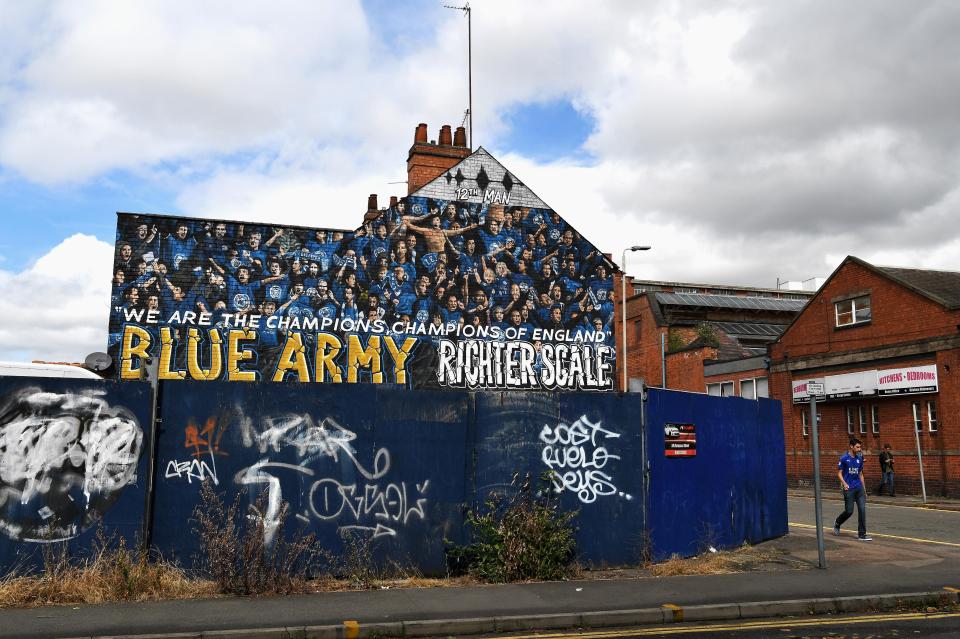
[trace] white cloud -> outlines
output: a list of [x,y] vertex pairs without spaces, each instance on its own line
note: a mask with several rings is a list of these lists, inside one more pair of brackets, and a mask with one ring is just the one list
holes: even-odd
[[[628,243],[652,243],[654,251],[631,257],[630,270],[644,277],[758,285],[828,274],[847,253],[883,263],[957,269],[955,218],[960,198],[960,79],[955,61],[960,55],[960,10],[955,3],[860,0],[845,2],[551,2],[548,11],[536,3],[476,0],[473,13],[476,143],[486,147],[615,261]],[[0,157],[4,166],[37,183],[81,182],[118,168],[151,176],[177,191],[177,205],[185,214],[347,228],[360,220],[368,193],[403,195],[406,156],[416,122],[457,124],[466,103],[464,17],[437,5],[421,20],[432,28],[396,49],[379,38],[359,1],[289,2],[268,5],[254,2],[50,2],[0,20]],[[586,146],[596,161],[586,167],[564,157],[542,164],[508,152],[511,133],[499,116],[520,103],[569,98],[596,122]],[[25,287],[30,280],[5,272],[2,286],[14,295],[14,281]],[[101,335],[106,321],[92,318],[86,330]],[[105,314],[108,274],[98,280]]]
[[0,317],[4,317],[0,330],[0,360],[23,360],[40,359],[59,361],[82,361],[89,352],[105,350],[109,308],[111,271],[114,247],[90,235],[76,234],[67,238],[40,258],[31,268],[20,272],[0,270]]

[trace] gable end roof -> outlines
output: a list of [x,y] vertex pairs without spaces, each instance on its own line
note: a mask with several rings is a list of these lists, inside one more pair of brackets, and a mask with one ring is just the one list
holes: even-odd
[[880,272],[905,287],[952,310],[960,308],[960,272],[941,271],[892,267],[875,267]]

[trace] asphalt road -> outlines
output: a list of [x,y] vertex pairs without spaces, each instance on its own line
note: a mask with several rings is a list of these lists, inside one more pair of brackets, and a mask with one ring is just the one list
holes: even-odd
[[773,636],[782,639],[838,639],[842,638],[885,639],[912,637],[927,639],[956,639],[960,634],[960,612],[945,611],[938,613],[903,613],[793,619],[691,624],[598,631],[512,635],[496,635],[502,639],[610,639],[642,637],[700,637],[714,639],[768,639]]
[[[956,544],[960,550],[960,512],[952,511],[942,511],[913,507],[905,507],[871,503],[868,496],[867,501],[867,529],[869,534],[878,539],[887,534],[892,539],[898,537],[948,544]],[[815,523],[814,502],[813,498],[797,497],[789,497],[788,502],[788,519],[791,524],[813,527]],[[824,529],[831,534],[835,518],[843,509],[843,504],[840,500],[824,499],[822,512]],[[843,535],[855,536],[857,528],[856,512],[842,527]]]

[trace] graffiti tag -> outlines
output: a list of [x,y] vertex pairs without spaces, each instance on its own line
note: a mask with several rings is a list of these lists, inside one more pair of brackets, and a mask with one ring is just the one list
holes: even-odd
[[601,444],[609,439],[619,438],[620,434],[603,428],[601,422],[592,423],[583,415],[572,424],[558,423],[556,427],[545,425],[539,436],[541,442],[545,444],[542,453],[542,460],[550,471],[550,478],[556,492],[569,491],[575,493],[582,503],[593,503],[600,496],[618,495],[629,500],[633,496],[618,491],[611,476],[602,470],[610,460],[617,460],[621,457],[610,453],[605,446],[597,444],[597,438],[602,435]]
[[0,408],[0,450],[3,454],[0,464],[0,530],[15,540],[43,543],[70,539],[101,519],[119,497],[123,489],[137,481],[137,468],[142,448],[143,432],[135,416],[127,408],[111,406],[103,397],[104,391],[92,391],[55,393],[33,387],[23,389],[7,397]]

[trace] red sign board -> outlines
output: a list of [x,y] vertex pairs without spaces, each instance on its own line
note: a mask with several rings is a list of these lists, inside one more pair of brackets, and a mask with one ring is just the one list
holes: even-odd
[[664,425],[665,445],[665,455],[669,457],[688,457],[696,455],[696,432],[695,425],[691,424],[685,424],[669,423]]

